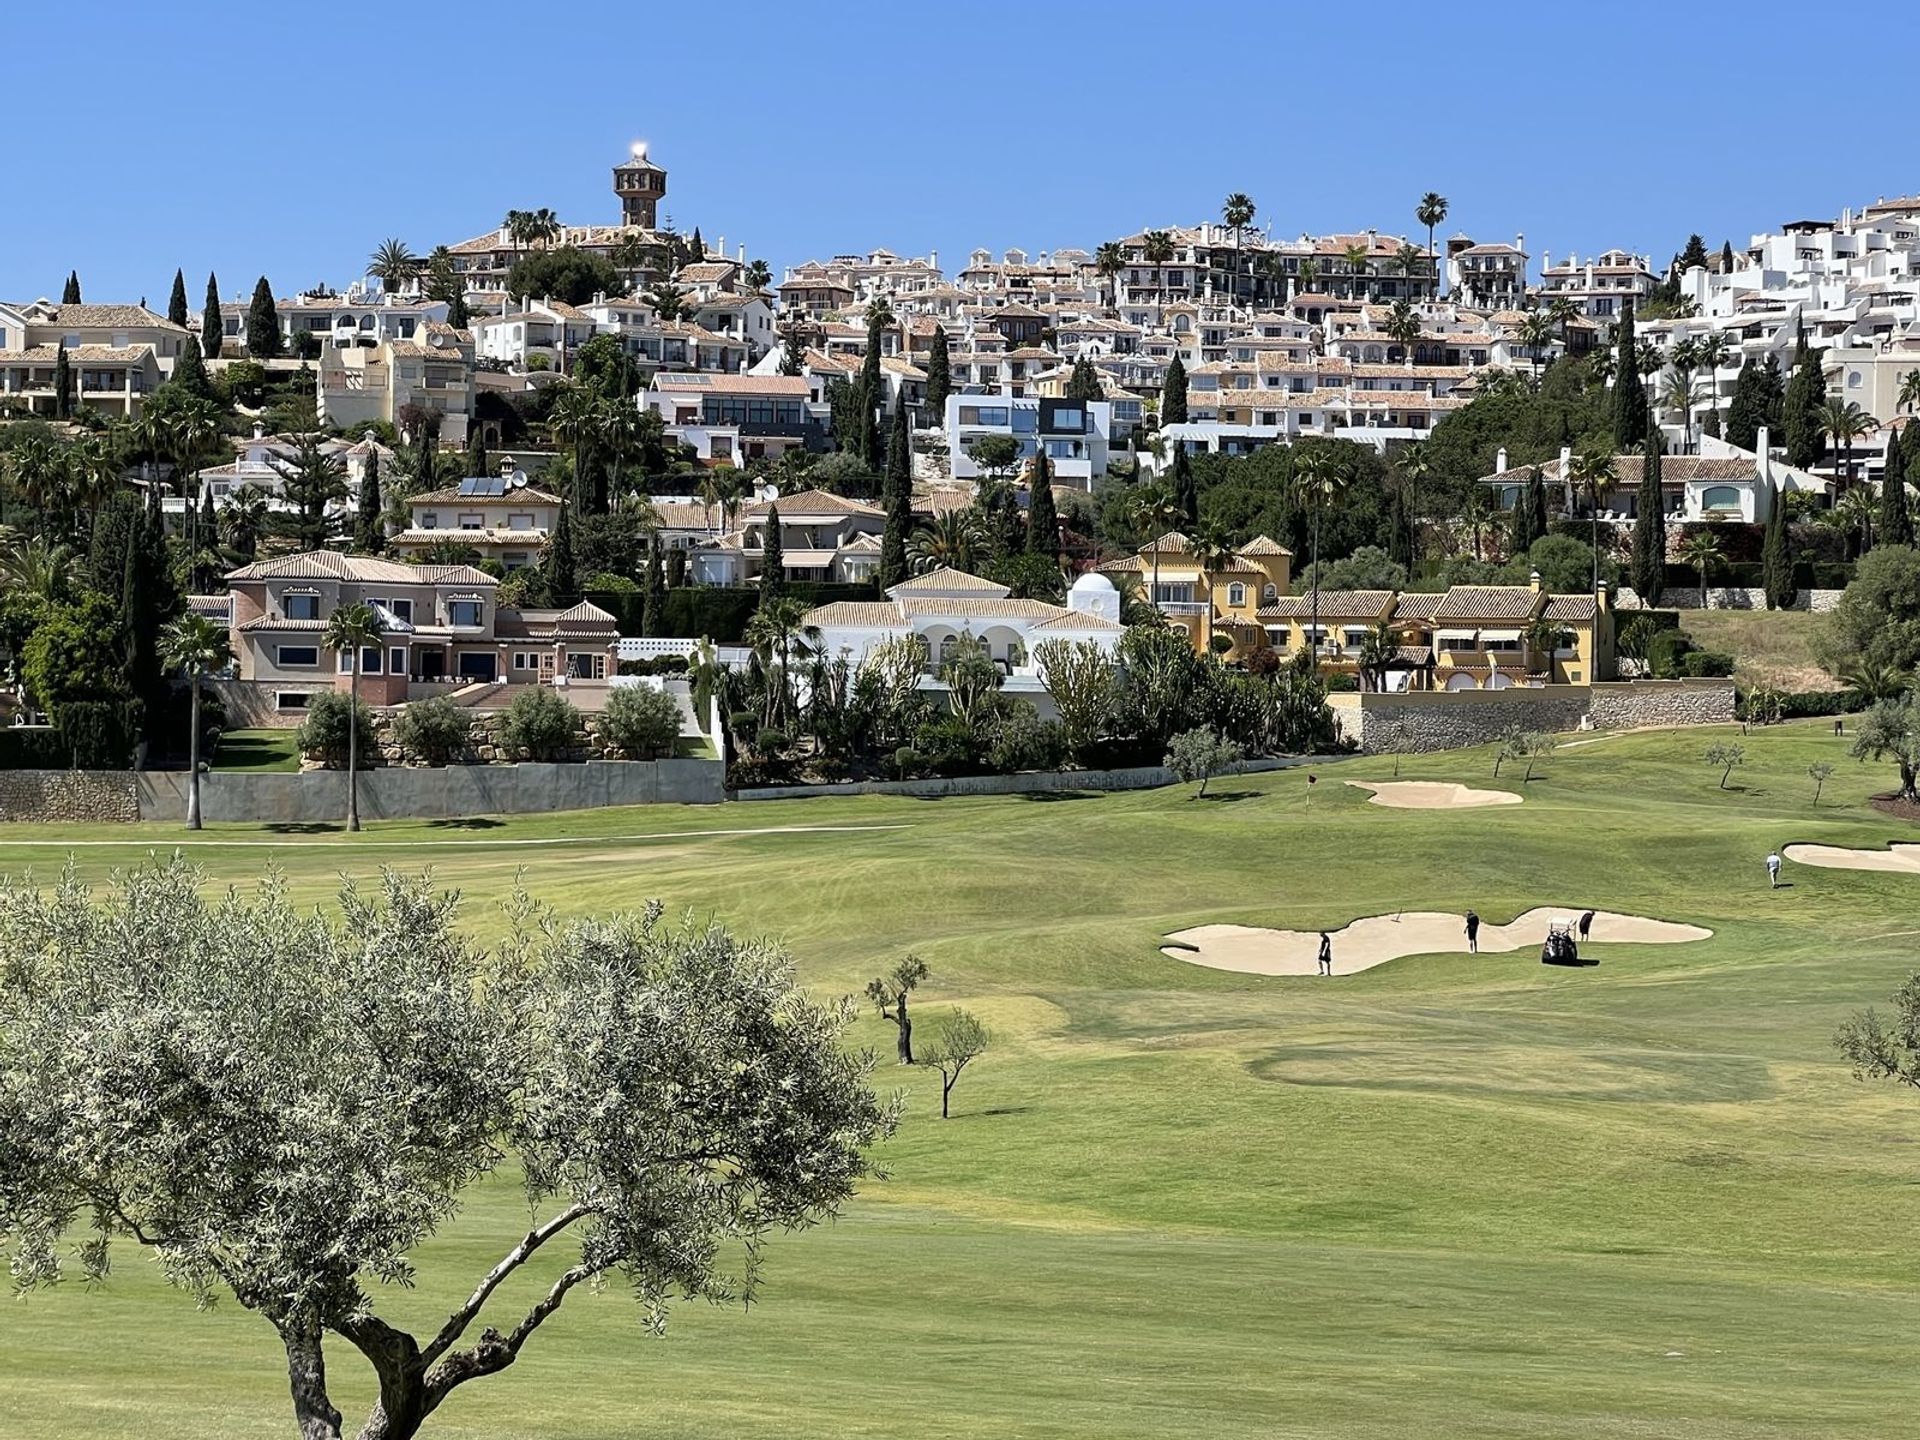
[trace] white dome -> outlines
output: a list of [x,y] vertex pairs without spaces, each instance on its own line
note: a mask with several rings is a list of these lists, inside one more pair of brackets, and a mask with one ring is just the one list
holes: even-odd
[[1088,572],[1077,578],[1068,592],[1067,605],[1069,610],[1098,617],[1113,622],[1120,622],[1121,604],[1118,590],[1107,576],[1093,572]]
[[1117,589],[1109,578],[1097,572],[1090,571],[1081,575],[1071,587],[1071,594],[1090,596],[1109,593],[1117,594]]

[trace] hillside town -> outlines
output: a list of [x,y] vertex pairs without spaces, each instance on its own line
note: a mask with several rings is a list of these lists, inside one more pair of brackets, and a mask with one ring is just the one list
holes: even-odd
[[[957,654],[974,648],[1051,723],[1061,712],[1035,648],[1050,637],[1124,667],[1119,640],[1146,622],[1205,660],[1262,674],[1299,663],[1328,692],[1521,691],[1727,671],[1709,650],[1654,646],[1635,612],[1659,606],[1826,607],[1867,548],[1912,534],[1904,480],[1920,433],[1920,196],[1882,200],[1711,247],[1694,235],[1668,261],[1616,249],[1543,251],[1462,230],[1439,193],[1351,233],[1288,236],[1238,192],[1211,218],[1046,250],[971,251],[956,267],[878,247],[783,266],[667,216],[668,171],[638,144],[611,168],[612,205],[589,224],[515,208],[494,227],[423,247],[385,238],[345,286],[227,288],[210,275],[196,307],[182,267],[166,304],[85,298],[76,272],[60,297],[0,304],[0,457],[9,496],[36,521],[9,531],[8,694],[16,727],[107,706],[109,746],[159,747],[168,691],[148,632],[130,684],[49,672],[40,629],[75,628],[90,592],[121,605],[123,572],[142,576],[143,610],[191,614],[226,633],[215,689],[225,724],[297,728],[342,681],[376,708],[445,697],[474,716],[506,706],[519,686],[550,684],[590,715],[636,671],[716,644],[746,669],[770,629],[857,670],[896,643],[920,647],[919,689],[939,700]],[[323,636],[336,614],[361,607],[385,641],[331,652]],[[797,740],[771,723],[722,737],[736,760]]]

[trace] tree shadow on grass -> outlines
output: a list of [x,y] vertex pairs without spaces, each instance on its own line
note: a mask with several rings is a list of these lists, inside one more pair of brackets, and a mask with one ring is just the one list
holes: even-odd
[[1019,792],[1021,799],[1031,802],[1044,803],[1098,799],[1097,793],[1083,790],[1062,790],[1060,791],[1043,791]]
[[1240,790],[1238,791],[1218,791],[1196,796],[1195,799],[1205,802],[1232,803],[1259,797],[1262,792],[1250,790]]
[[487,817],[453,817],[427,821],[428,828],[439,829],[472,830],[485,830],[499,828],[506,823],[499,819]]
[[264,828],[274,833],[283,834],[323,834],[345,831],[344,822],[268,822]]

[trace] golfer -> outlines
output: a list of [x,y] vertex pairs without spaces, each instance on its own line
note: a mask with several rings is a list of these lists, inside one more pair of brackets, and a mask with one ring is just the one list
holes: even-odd
[[1766,866],[1770,883],[1770,888],[1778,888],[1782,859],[1778,852],[1771,852],[1766,859]]
[[1330,977],[1333,973],[1332,966],[1332,950],[1330,938],[1327,932],[1320,932],[1319,937],[1318,964],[1319,974]]
[[1584,943],[1588,940],[1591,927],[1596,912],[1589,910],[1581,915],[1578,922],[1578,932],[1579,940]]
[[1480,926],[1480,918],[1475,911],[1469,909],[1465,915],[1465,927],[1470,953],[1477,953],[1477,937]]

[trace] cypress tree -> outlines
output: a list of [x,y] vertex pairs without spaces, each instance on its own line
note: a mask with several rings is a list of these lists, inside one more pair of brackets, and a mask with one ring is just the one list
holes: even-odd
[[1510,516],[1508,551],[1512,557],[1524,558],[1535,539],[1539,537],[1534,525],[1536,492],[1540,492],[1540,498],[1543,504],[1544,497],[1538,470],[1530,470],[1528,482],[1517,497]]
[[1088,356],[1082,355],[1075,361],[1065,392],[1065,398],[1083,401],[1097,401],[1103,398],[1104,392],[1099,378]]
[[1612,414],[1615,452],[1629,452],[1639,448],[1646,440],[1650,422],[1648,403],[1640,371],[1636,343],[1633,305],[1630,299],[1623,303],[1621,319],[1616,334],[1618,357],[1615,372]]
[[381,492],[378,450],[371,450],[360,489],[356,525],[355,548],[364,554],[377,555],[384,549],[385,537],[382,519],[383,502]]
[[1644,455],[1638,497],[1630,572],[1633,586],[1643,607],[1657,607],[1663,589],[1666,543],[1665,512],[1662,491],[1662,440],[1656,435],[1649,438]]
[[1759,368],[1750,355],[1743,361],[1736,383],[1736,387],[1728,408],[1724,438],[1731,444],[1749,451],[1757,449],[1758,430],[1765,422],[1765,399],[1762,391],[1763,381]]
[[181,353],[175,363],[170,381],[186,392],[198,398],[209,400],[215,399],[215,390],[204,364],[199,339],[190,333],[183,343]]
[[224,328],[216,276],[210,272],[207,285],[201,320],[201,344],[204,357],[210,359],[219,358],[224,338]]
[[277,357],[282,352],[283,340],[271,287],[264,274],[258,280],[251,299],[246,322],[245,337],[247,352],[252,358],[265,359]]
[[1186,422],[1188,413],[1188,384],[1184,364],[1177,353],[1171,360],[1164,379],[1160,412],[1161,425],[1181,424]]
[[1172,468],[1172,489],[1184,524],[1191,525],[1198,521],[1198,501],[1197,486],[1191,464],[1191,459],[1183,445],[1176,443]]
[[896,492],[911,493],[911,457],[909,429],[904,406],[896,408],[890,427],[881,495],[882,501],[890,501]]
[[666,583],[669,588],[679,588],[685,584],[686,570],[686,551],[677,547],[668,550],[666,556]]
[[55,417],[63,421],[71,417],[73,406],[73,382],[67,348],[64,343],[57,347],[54,371]]
[[1881,489],[1879,522],[1877,540],[1882,544],[1911,546],[1914,541],[1914,532],[1906,489],[1906,477],[1909,470],[1903,446],[1897,438],[1891,438],[1887,446],[1886,467]]
[[211,590],[218,579],[209,561],[217,558],[218,536],[218,522],[211,486],[203,486],[198,522],[198,531],[193,548],[192,566],[193,586],[198,591],[205,592]]
[[1802,331],[1797,344],[1793,369],[1787,384],[1783,415],[1788,464],[1805,470],[1819,461],[1826,447],[1819,414],[1825,395],[1824,379],[1818,358],[1811,350]]
[[484,432],[476,427],[470,436],[466,464],[466,473],[470,478],[489,475],[490,459],[485,441]]
[[929,422],[936,426],[944,426],[946,403],[952,389],[948,335],[943,326],[936,326],[926,369],[926,406]]
[[170,323],[185,328],[188,322],[188,305],[183,271],[177,268],[173,281],[168,305],[167,316]]
[[448,302],[447,324],[454,329],[468,329],[470,324],[470,317],[464,294],[464,285],[457,283]]
[[1732,274],[1734,267],[1734,256],[1729,239],[1723,242],[1723,248],[1721,258],[1721,274]]
[[1920,484],[1920,420],[1909,419],[1902,431],[1903,463],[1904,474],[1910,482]]
[[1529,502],[1532,514],[1531,523],[1535,540],[1542,538],[1550,533],[1546,484],[1540,470],[1534,469],[1529,489]]
[[648,637],[659,637],[663,628],[666,584],[662,566],[659,538],[656,533],[650,540],[644,579],[641,621],[642,634]]
[[1769,442],[1770,448],[1783,442],[1785,384],[1777,355],[1769,353],[1760,372],[1760,394],[1765,421],[1770,431]]
[[570,605],[577,596],[576,579],[576,564],[572,537],[571,504],[562,503],[544,558],[546,597],[551,605]]
[[1028,553],[1043,556],[1050,561],[1057,562],[1059,555],[1059,522],[1051,491],[1052,481],[1050,461],[1043,450],[1036,454],[1030,476],[1030,497],[1026,546]]
[[881,367],[883,329],[879,315],[875,315],[868,321],[866,350],[856,388],[862,395],[861,417],[859,424],[859,455],[870,470],[880,472],[884,462],[881,437],[876,412],[886,404],[886,389]]
[[766,531],[759,588],[759,604],[763,609],[771,602],[780,598],[784,593],[785,579],[779,514],[776,504],[769,504],[766,520]]
[[703,261],[706,257],[706,251],[699,226],[697,224],[689,243],[689,251],[690,259],[696,263]]
[[908,577],[907,541],[912,527],[911,498],[907,489],[896,488],[887,500],[878,577],[882,590],[902,582]]
[[65,283],[61,304],[66,305],[77,305],[83,303],[80,283],[76,271],[71,271]]
[[1762,559],[1762,577],[1766,603],[1769,609],[1786,609],[1792,606],[1797,593],[1793,577],[1793,566],[1783,493],[1779,485],[1769,487],[1770,510],[1763,534]]

